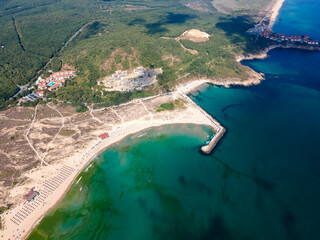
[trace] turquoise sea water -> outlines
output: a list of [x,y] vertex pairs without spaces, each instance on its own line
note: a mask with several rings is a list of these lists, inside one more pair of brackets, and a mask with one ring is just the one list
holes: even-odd
[[[56,209],[43,219],[28,239],[319,239],[320,231],[320,76],[320,53],[294,50],[285,50],[278,49],[270,51],[268,59],[243,62],[258,71],[266,73],[266,80],[257,86],[245,88],[236,87],[228,89],[213,86],[192,94],[193,99],[222,123],[228,130],[225,136],[211,155],[207,156],[200,153],[199,148],[208,138],[210,133],[209,128],[191,125],[174,125],[148,130],[129,137],[106,151],[94,161],[93,166],[81,174],[82,178],[78,185],[74,184],[67,196]],[[320,40],[319,16],[320,4],[316,1],[287,0],[274,30],[288,34],[309,34],[312,38]]]

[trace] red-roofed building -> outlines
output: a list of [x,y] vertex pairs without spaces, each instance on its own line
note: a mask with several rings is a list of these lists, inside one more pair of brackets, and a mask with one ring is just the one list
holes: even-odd
[[38,87],[39,90],[43,90],[47,89],[47,86],[44,84],[39,84]]
[[42,97],[44,94],[44,92],[42,91],[38,91],[37,94],[38,96]]
[[50,91],[56,90],[60,85],[61,87],[66,80],[67,79],[76,76],[76,72],[74,71],[66,71],[62,72],[57,72],[52,74],[39,84],[38,85],[38,89],[41,90],[45,90],[48,88],[49,92]]
[[99,138],[102,140],[109,137],[109,134],[108,133],[104,133],[100,135],[99,134]]
[[25,199],[28,201],[33,201],[35,197],[39,195],[39,192],[33,190],[35,189],[33,187],[29,192],[29,193],[24,196],[24,200]]

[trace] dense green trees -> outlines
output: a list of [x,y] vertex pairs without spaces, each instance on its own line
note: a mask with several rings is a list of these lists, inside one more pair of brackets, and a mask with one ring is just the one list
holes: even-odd
[[[136,0],[114,1],[70,0],[49,0],[44,2],[40,0],[29,1],[25,0],[7,0],[0,7],[0,45],[5,47],[0,47],[0,108],[9,105],[8,99],[18,92],[18,86],[34,81],[38,75],[38,71],[54,56],[53,61],[41,73],[44,78],[49,74],[48,70],[59,71],[63,64],[67,64],[75,68],[77,76],[74,80],[66,82],[66,86],[53,93],[47,93],[50,97],[72,102],[78,106],[84,103],[101,103],[105,105],[111,105],[123,102],[139,96],[144,96],[154,93],[158,89],[148,89],[148,91],[127,93],[116,93],[104,92],[102,87],[97,84],[103,78],[113,73],[118,69],[132,69],[141,65],[148,68],[161,68],[163,72],[158,78],[158,83],[162,90],[170,89],[175,83],[176,79],[189,73],[191,77],[205,76],[210,77],[222,77],[233,76],[246,77],[245,68],[236,62],[232,53],[248,50],[253,51],[257,49],[257,44],[251,44],[250,37],[246,35],[245,31],[251,24],[248,20],[242,17],[232,17],[218,13],[206,13],[192,10],[175,0],[164,0],[150,1]],[[185,47],[199,51],[197,56],[183,50],[178,42],[172,39],[164,39],[160,37],[177,37],[186,30],[195,27],[212,35],[209,41],[204,43],[196,43],[185,40],[181,41]],[[72,35],[85,23],[90,23],[63,51],[59,51]],[[128,4],[147,7],[145,10],[125,11]],[[166,60],[168,56],[175,60]]]

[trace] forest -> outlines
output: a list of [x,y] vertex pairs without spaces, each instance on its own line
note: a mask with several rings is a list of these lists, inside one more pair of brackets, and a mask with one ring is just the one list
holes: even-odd
[[[120,103],[142,95],[148,95],[161,91],[167,91],[171,89],[177,84],[176,80],[187,74],[189,78],[205,77],[214,78],[234,77],[247,78],[245,67],[235,61],[235,54],[258,51],[266,43],[253,41],[246,32],[254,23],[251,16],[244,13],[229,15],[217,11],[209,1],[203,1],[207,10],[193,9],[188,0],[155,0],[151,1],[135,0],[99,1],[91,0],[50,0],[46,1],[36,0],[31,2],[26,0],[1,0],[0,17],[0,108],[4,109],[10,104],[14,104],[17,98],[12,98],[19,90],[19,86],[33,83],[39,75],[45,77],[49,75],[49,71],[57,71],[61,69],[72,69],[77,71],[77,77],[55,92],[46,94],[49,98],[69,101],[79,106],[84,103],[100,103],[107,105]],[[107,93],[99,83],[102,79],[120,69],[132,69],[138,66],[143,66],[147,68],[160,68],[164,71],[158,78],[158,85],[140,92],[124,93]],[[199,29],[208,33],[212,36],[208,42],[197,43],[186,40],[180,40],[185,47],[196,50],[199,54],[192,54],[183,50],[177,41],[163,37],[175,38],[190,28]],[[72,35],[88,22],[87,27],[66,47],[60,50]],[[43,68],[51,58],[54,60],[47,66]]]

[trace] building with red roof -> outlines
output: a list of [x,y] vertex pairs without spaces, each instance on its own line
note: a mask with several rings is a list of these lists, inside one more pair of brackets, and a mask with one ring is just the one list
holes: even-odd
[[102,140],[109,137],[109,134],[108,133],[104,133],[100,135],[99,134],[99,138]]
[[39,84],[38,85],[38,89],[40,90],[44,90],[48,89],[50,91],[56,90],[59,86],[62,86],[66,79],[68,79],[75,76],[77,72],[73,71],[65,71],[63,72],[57,72],[52,74]]

